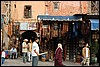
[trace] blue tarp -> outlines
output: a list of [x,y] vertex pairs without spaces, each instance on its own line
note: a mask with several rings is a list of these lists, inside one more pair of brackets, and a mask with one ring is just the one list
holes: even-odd
[[36,18],[43,19],[47,20],[45,19],[53,20],[51,19],[60,20],[68,20],[66,19],[73,20],[77,20],[83,17],[81,16],[55,16],[43,15],[37,15],[39,16]]
[[91,30],[94,30],[99,29],[99,19],[90,19],[91,23]]
[[2,15],[1,16],[1,23],[5,22],[4,21],[4,19]]

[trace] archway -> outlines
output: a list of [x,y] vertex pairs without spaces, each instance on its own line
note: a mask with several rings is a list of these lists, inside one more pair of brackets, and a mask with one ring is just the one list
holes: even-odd
[[25,32],[21,34],[22,40],[25,39],[29,39],[27,40],[32,39],[33,42],[34,40],[34,38],[37,37],[37,34],[34,32],[30,30],[26,31]]
[[28,30],[26,31],[21,34],[20,43],[20,52],[22,56],[22,43],[24,39],[28,39],[28,43],[31,38],[32,42],[34,41],[37,36],[38,35],[34,32],[30,30]]

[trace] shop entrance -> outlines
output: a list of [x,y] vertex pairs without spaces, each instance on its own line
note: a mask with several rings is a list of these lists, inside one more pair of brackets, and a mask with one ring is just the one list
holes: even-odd
[[[60,43],[61,43],[64,50],[63,51],[63,57],[65,61],[66,59],[67,58],[69,59],[67,60],[74,60],[75,57],[76,59],[76,55],[77,51],[76,53],[77,49],[78,41],[78,37],[79,31],[78,30],[80,27],[80,22],[72,21],[42,21],[43,23],[42,22],[41,34],[40,32],[41,36],[41,44],[44,45],[46,44],[46,46],[48,49],[53,51],[53,53],[54,53],[57,47],[57,44]],[[65,56],[67,55],[67,57]],[[48,41],[45,41],[46,40]]]
[[[20,52],[22,55],[22,43],[24,39],[26,39],[30,40],[30,38],[33,42],[36,36],[37,37],[36,33],[30,30],[29,30],[25,31],[25,32],[21,34],[20,41]],[[29,41],[28,40],[28,42],[29,42]]]

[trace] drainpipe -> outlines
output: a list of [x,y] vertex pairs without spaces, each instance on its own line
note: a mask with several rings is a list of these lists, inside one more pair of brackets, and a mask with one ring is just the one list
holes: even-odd
[[4,23],[3,21],[2,32],[2,49],[3,47],[3,43],[4,33],[3,35],[4,27]]
[[45,15],[48,15],[48,3],[45,2],[45,8],[46,6]]
[[80,0],[80,13],[83,14],[82,9],[82,4]]

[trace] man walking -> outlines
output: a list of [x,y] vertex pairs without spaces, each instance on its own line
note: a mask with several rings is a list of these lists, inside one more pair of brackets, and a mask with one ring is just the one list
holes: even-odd
[[86,45],[82,50],[82,55],[84,59],[83,60],[81,63],[83,64],[81,65],[87,64],[89,67],[90,59],[90,51],[88,47],[88,42]]
[[37,66],[38,62],[39,50],[39,46],[38,45],[39,39],[37,38],[35,38],[35,40],[32,45],[32,66]]

